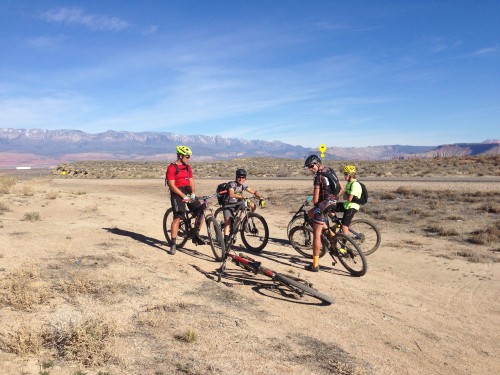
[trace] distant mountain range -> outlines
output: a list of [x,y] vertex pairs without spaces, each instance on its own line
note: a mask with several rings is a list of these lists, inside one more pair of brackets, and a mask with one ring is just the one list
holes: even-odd
[[[117,160],[150,161],[171,160],[175,157],[175,145],[184,144],[192,147],[197,161],[256,157],[302,158],[315,149],[291,145],[277,141],[249,140],[216,136],[191,135],[185,136],[162,132],[144,132],[138,133],[123,131],[108,131],[96,134],[91,134],[76,130],[53,130],[0,128],[0,167],[8,167],[21,165],[42,166],[50,166],[65,162],[84,160]],[[455,156],[489,154],[500,154],[500,140],[488,140],[481,143],[465,143],[435,146],[408,146],[396,145],[346,148],[327,146],[326,154],[328,159],[345,160],[377,160],[401,158],[420,158],[442,156]]]

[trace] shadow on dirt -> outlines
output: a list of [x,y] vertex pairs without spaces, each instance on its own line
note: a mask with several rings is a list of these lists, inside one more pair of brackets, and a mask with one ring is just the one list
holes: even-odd
[[[257,276],[252,273],[240,269],[230,270],[226,269],[223,273],[220,283],[225,286],[231,288],[237,285],[249,285],[253,291],[263,296],[298,304],[309,305],[327,306],[331,304],[319,300],[308,295],[300,296],[289,289],[286,286],[276,283],[269,279],[258,279]],[[217,282],[219,274],[219,269],[208,272],[195,265],[190,265],[196,270],[201,273],[210,280]]]

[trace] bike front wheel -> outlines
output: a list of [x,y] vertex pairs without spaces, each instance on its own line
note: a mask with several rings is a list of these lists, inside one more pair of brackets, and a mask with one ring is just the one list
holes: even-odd
[[261,252],[267,244],[269,239],[269,230],[268,225],[264,218],[259,214],[253,212],[249,212],[247,216],[243,220],[240,232],[242,240],[246,248],[251,251],[257,252]]
[[222,233],[221,228],[216,219],[211,215],[207,215],[205,219],[207,231],[211,248],[215,258],[218,261],[222,261],[224,255],[225,249],[224,238]]
[[[170,246],[172,245],[171,232],[171,227],[174,217],[173,209],[169,208],[165,213],[163,219],[163,231],[168,245]],[[188,239],[188,228],[185,220],[181,219],[179,225],[179,229],[177,234],[176,243],[178,247],[183,247]]]
[[280,274],[275,273],[274,277],[275,281],[285,285],[288,287],[294,292],[302,296],[304,293],[316,298],[328,304],[333,304],[335,299],[322,293],[317,290],[304,282],[297,279],[292,279],[287,277]]
[[[294,250],[295,250],[302,255],[307,258],[313,258],[313,234],[312,230],[302,225],[291,228],[288,239]],[[322,245],[319,256],[323,257],[328,249],[323,246]]]
[[369,255],[377,250],[381,242],[381,235],[379,229],[370,221],[363,219],[358,219],[352,221],[349,227],[352,237],[358,244],[362,250],[365,256]]
[[341,264],[349,271],[352,276],[360,277],[366,274],[368,265],[364,254],[356,242],[348,236],[341,233],[337,233],[331,242],[335,249],[335,256],[337,256]]

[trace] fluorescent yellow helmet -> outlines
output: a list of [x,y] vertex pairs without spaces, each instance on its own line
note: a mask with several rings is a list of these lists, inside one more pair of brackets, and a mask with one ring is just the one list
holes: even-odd
[[176,150],[177,154],[191,156],[192,154],[192,153],[191,149],[187,146],[180,145],[176,147]]
[[356,167],[352,165],[346,165],[344,168],[344,173],[347,174],[356,174]]

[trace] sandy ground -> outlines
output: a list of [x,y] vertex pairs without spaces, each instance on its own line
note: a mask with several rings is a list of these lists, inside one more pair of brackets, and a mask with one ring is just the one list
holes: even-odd
[[[340,265],[333,267],[327,257],[321,258],[322,272],[314,274],[301,271],[306,262],[286,241],[286,226],[295,207],[268,207],[260,211],[270,226],[271,239],[264,251],[255,257],[268,267],[285,274],[292,272],[308,278],[318,290],[335,298],[335,304],[326,306],[313,299],[296,300],[279,295],[269,289],[269,280],[262,276],[253,276],[228,263],[229,272],[223,283],[215,283],[214,270],[218,267],[208,245],[197,247],[189,243],[173,257],[167,253],[161,222],[169,201],[161,180],[35,180],[21,182],[34,188],[33,196],[4,195],[2,201],[12,209],[0,217],[0,277],[4,277],[17,268],[30,266],[46,270],[50,276],[62,265],[84,264],[90,272],[109,277],[121,285],[128,285],[125,293],[104,301],[82,296],[70,302],[63,298],[55,298],[28,312],[17,311],[9,306],[0,305],[0,332],[12,332],[21,320],[34,325],[53,320],[62,314],[77,314],[86,310],[99,311],[120,324],[113,346],[115,361],[98,369],[85,369],[85,373],[144,374],[194,373],[201,374],[451,374],[500,374],[500,302],[499,263],[469,263],[464,258],[447,256],[470,246],[436,238],[418,237],[396,224],[379,223],[383,235],[381,249],[368,257],[369,269],[363,278],[350,277]],[[19,356],[0,350],[0,374],[38,373],[45,354]],[[308,181],[256,181],[250,185],[266,194],[276,189],[301,190],[310,187]],[[168,311],[164,321],[150,329],[138,324],[142,315],[156,306],[179,306]],[[74,374],[80,368],[73,363],[55,360],[49,374]],[[198,339],[193,343],[181,343],[175,337],[189,327],[197,332]],[[212,193],[218,181],[199,180],[198,195]],[[399,182],[371,182],[370,189],[397,189]],[[35,222],[22,221],[23,213],[38,211],[42,220]],[[453,189],[456,184],[435,183],[434,189]],[[56,192],[57,198],[47,200],[47,194]]]

